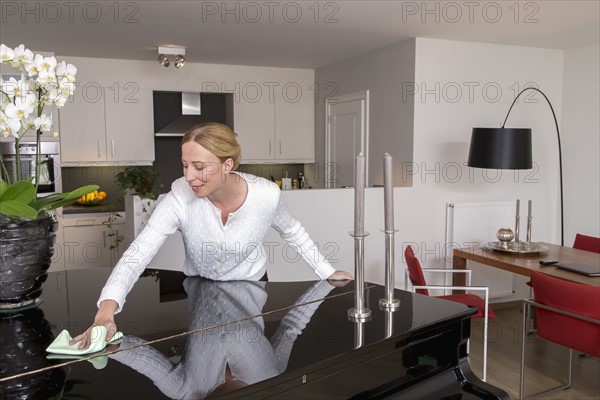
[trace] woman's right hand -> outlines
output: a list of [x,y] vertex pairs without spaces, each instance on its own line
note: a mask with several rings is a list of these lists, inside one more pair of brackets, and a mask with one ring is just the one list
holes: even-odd
[[79,342],[78,349],[82,350],[89,348],[92,342],[99,339],[92,337],[92,329],[97,326],[104,326],[108,330],[105,338],[106,342],[110,341],[117,331],[117,328],[114,319],[114,314],[119,305],[113,300],[104,300],[100,305],[100,307],[95,317],[93,325],[88,328],[85,332],[72,339],[69,344],[72,345]]

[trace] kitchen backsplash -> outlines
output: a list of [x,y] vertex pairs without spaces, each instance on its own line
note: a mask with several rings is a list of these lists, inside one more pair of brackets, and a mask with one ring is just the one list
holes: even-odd
[[305,164],[241,164],[238,169],[239,171],[262,177],[268,179],[280,180],[287,175],[287,177],[294,179],[298,178],[300,173],[304,174]]
[[[116,181],[116,175],[124,169],[124,166],[95,166],[93,167],[64,167],[61,169],[64,191],[70,191],[84,185],[91,184],[99,185],[101,190],[107,192],[107,199],[103,202],[107,204],[122,201],[120,190]],[[306,175],[305,170],[309,171],[312,164],[241,164],[237,170],[270,179],[281,180],[282,177],[288,177],[294,179],[298,178],[300,173],[305,174],[307,178],[311,175]],[[182,171],[181,164],[171,163],[157,166],[160,172],[159,181],[163,185],[161,191],[165,193],[169,191],[171,186],[172,181],[182,176]],[[170,168],[165,168],[167,164]],[[164,179],[169,179],[169,183]]]
[[121,201],[121,194],[118,186],[116,182],[116,175],[126,167],[114,166],[94,166],[92,167],[63,167],[61,170],[64,191],[70,191],[84,185],[93,184],[99,185],[101,190],[107,193],[107,199],[102,203],[110,204]]
[[[159,178],[163,185],[162,192],[168,192],[173,181],[182,176],[181,151],[181,137],[157,137],[155,140],[155,164],[160,174]],[[293,179],[298,178],[300,172],[305,174],[305,164],[241,164],[237,170],[270,179],[279,180],[288,174],[288,177]],[[313,164],[306,164],[307,166]]]

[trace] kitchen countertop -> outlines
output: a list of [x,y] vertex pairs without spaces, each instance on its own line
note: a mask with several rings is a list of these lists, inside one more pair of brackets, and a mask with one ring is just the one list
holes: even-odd
[[114,212],[124,212],[125,208],[124,204],[120,203],[100,203],[96,205],[87,206],[75,204],[63,207],[63,214],[93,213]]

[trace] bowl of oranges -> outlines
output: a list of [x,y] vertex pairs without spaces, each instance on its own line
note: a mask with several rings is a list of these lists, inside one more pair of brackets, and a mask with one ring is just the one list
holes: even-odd
[[107,195],[104,191],[100,191],[96,190],[85,195],[76,200],[76,203],[81,205],[88,206],[96,205],[103,201],[107,196]]

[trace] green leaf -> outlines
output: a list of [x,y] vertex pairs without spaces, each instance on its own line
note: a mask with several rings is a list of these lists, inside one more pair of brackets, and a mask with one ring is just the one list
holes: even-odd
[[35,197],[36,193],[35,186],[29,182],[25,181],[20,181],[8,186],[6,189],[5,189],[0,197],[0,201],[2,202],[11,200],[22,203],[27,204],[31,202]]
[[37,199],[32,203],[33,207],[39,211],[44,210],[57,208],[72,204],[74,202],[80,197],[99,189],[99,185],[87,185],[70,192],[62,193],[48,196],[48,197]]
[[35,199],[31,202],[29,203],[33,208],[38,209],[42,207],[47,204],[49,204],[55,201],[63,199],[64,197],[63,193],[60,193],[56,194],[52,194],[45,197],[39,197]]
[[99,189],[99,185],[86,185],[71,192],[65,193],[68,196],[64,198],[66,199],[70,199],[75,200],[82,196],[92,192]]
[[28,205],[18,201],[12,200],[2,200],[0,203],[0,212],[7,215],[23,217],[32,219],[36,219],[38,215],[37,211]]
[[7,182],[2,179],[0,179],[0,198],[3,196],[4,192],[8,189],[9,185]]

